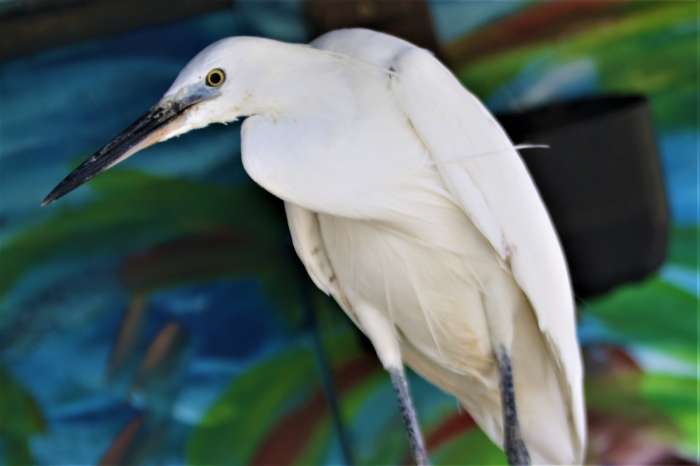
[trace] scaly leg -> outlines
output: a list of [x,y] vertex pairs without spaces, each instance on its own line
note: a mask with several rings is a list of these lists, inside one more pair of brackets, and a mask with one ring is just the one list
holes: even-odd
[[398,337],[393,323],[389,321],[385,315],[360,300],[354,300],[355,313],[363,331],[372,343],[380,361],[389,374],[397,396],[412,450],[417,466],[429,466],[429,462],[419,424],[410,394],[408,384],[404,372]]
[[530,464],[530,457],[527,449],[522,437],[518,420],[512,370],[511,359],[505,348],[501,347],[498,351],[497,357],[500,379],[500,387],[502,404],[504,428],[504,447],[507,458],[510,465],[524,466]]
[[524,466],[530,464],[530,456],[522,436],[522,432],[519,424],[512,361],[511,357],[514,337],[515,323],[517,319],[517,313],[522,311],[525,299],[520,290],[514,290],[511,283],[506,280],[498,279],[491,282],[488,293],[482,295],[484,312],[489,330],[492,349],[498,368],[504,432],[503,445],[509,464],[513,466]]
[[402,369],[388,368],[392,383],[396,392],[412,452],[417,466],[425,466],[430,465],[423,438],[417,418],[416,412],[413,404],[405,374]]

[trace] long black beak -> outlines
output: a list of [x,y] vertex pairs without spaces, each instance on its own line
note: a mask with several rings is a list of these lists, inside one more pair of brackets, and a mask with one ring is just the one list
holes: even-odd
[[189,108],[203,101],[215,98],[220,95],[219,89],[207,87],[202,83],[184,87],[170,98],[164,100],[138,119],[118,136],[82,163],[57,185],[43,200],[42,207],[47,205],[70,192],[99,174],[139,151],[151,145],[166,139],[172,133],[170,123],[175,125],[178,118]]
[[60,182],[43,200],[42,207],[47,205],[75,189],[95,176],[118,163],[134,153],[133,149],[143,142],[149,136],[173,120],[185,110],[182,105],[177,102],[169,102],[157,105],[139,118],[109,143],[103,147],[82,163]]

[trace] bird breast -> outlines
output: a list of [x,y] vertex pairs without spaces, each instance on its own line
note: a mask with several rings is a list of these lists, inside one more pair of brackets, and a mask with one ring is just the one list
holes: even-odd
[[494,368],[484,306],[484,295],[502,292],[502,299],[514,307],[522,295],[493,249],[466,217],[437,187],[432,192],[425,185],[417,198],[414,189],[396,192],[396,197],[387,201],[393,214],[383,221],[354,219],[322,214],[319,218],[323,241],[339,285],[350,298],[357,296],[384,314],[397,328],[403,339],[440,367],[459,374],[468,374],[480,379],[489,378]]
[[386,215],[386,204],[399,191],[420,181],[420,177],[431,171],[431,161],[407,120],[396,107],[390,92],[384,87],[363,83],[363,89],[357,89],[350,111],[341,107],[346,103],[336,101],[337,110],[329,109],[323,113],[292,113],[274,116],[258,115],[246,119],[242,129],[242,159],[244,167],[251,178],[274,195],[312,211],[353,218],[380,218]]

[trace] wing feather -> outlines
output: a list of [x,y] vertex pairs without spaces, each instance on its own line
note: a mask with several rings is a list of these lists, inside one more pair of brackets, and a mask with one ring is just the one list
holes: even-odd
[[571,415],[575,425],[578,451],[582,451],[585,443],[585,418],[582,388],[583,373],[580,353],[575,332],[575,308],[565,259],[549,216],[527,170],[509,138],[497,122],[476,98],[463,88],[457,79],[427,51],[410,47],[401,52],[393,62],[399,81],[393,88],[399,102],[416,133],[431,155],[449,191],[460,203],[471,220],[488,240],[499,255],[510,266],[513,276],[530,301],[542,332],[565,380]]
[[320,229],[318,214],[288,201],[284,204],[293,245],[297,254],[315,285],[326,294],[333,297],[357,326],[357,319],[347,299],[339,285],[324,244]]
[[348,29],[327,33],[312,42],[312,46],[349,56],[387,69],[390,73],[394,95],[409,124],[432,158],[449,192],[509,268],[514,278],[529,300],[537,322],[564,383],[563,390],[569,406],[573,440],[579,453],[583,454],[586,439],[582,363],[575,332],[575,308],[565,259],[549,216],[527,170],[506,133],[479,100],[465,89],[452,73],[428,52],[400,39],[384,34],[362,29]]

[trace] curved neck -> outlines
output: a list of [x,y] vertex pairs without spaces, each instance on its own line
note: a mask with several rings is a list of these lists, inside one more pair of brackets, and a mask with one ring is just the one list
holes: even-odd
[[240,67],[241,81],[246,83],[241,102],[241,110],[245,115],[262,114],[275,118],[293,113],[321,112],[334,102],[340,94],[344,93],[342,75],[342,70],[348,67],[348,63],[339,56],[304,45],[290,44],[273,41],[265,41],[262,45],[248,55]]
[[351,112],[357,90],[356,84],[376,72],[378,77],[383,74],[381,68],[360,62],[350,57],[300,44],[290,44],[267,39],[256,38],[245,44],[233,73],[232,78],[244,83],[241,90],[240,109],[242,115],[263,115],[275,118],[291,115],[298,116],[311,113],[319,115],[332,109],[334,113],[341,112]]

